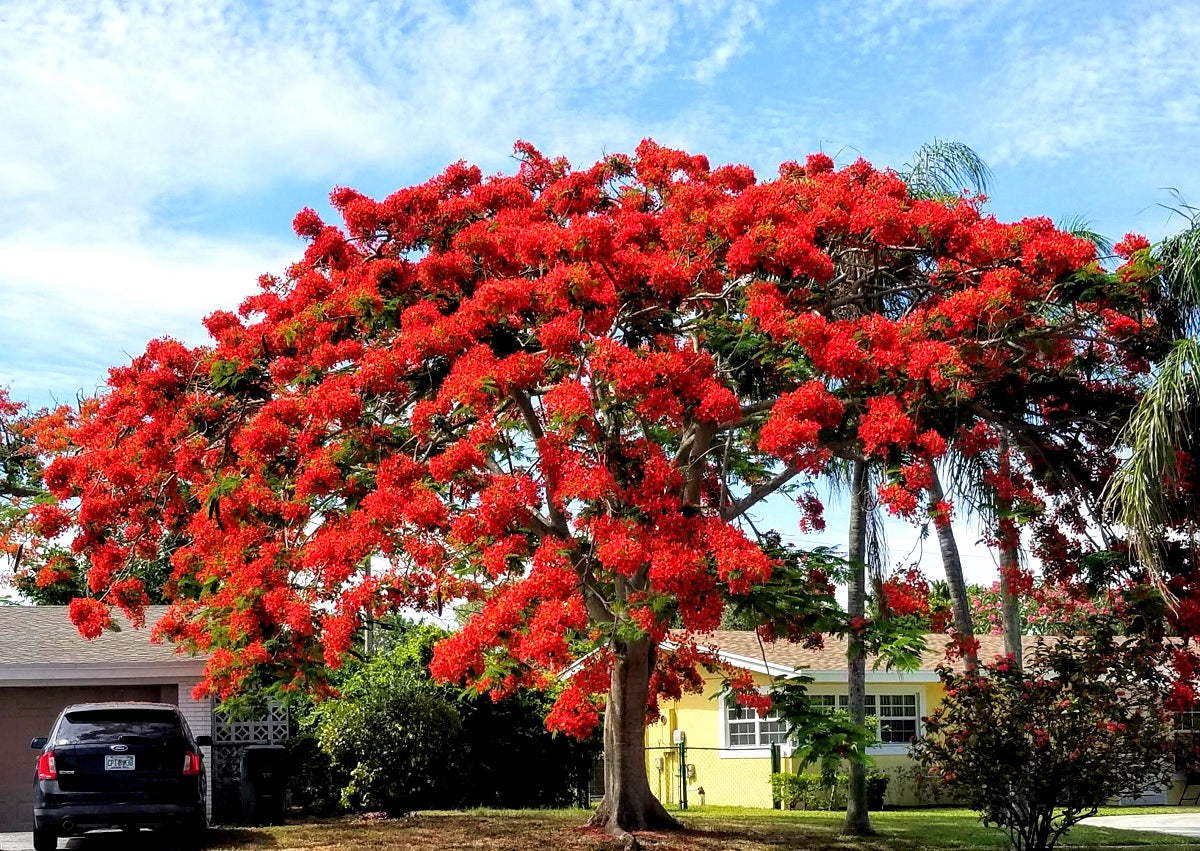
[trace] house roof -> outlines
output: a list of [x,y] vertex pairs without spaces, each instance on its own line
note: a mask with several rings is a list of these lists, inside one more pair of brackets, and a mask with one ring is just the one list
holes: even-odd
[[[120,632],[106,631],[93,641],[83,638],[70,620],[65,606],[0,606],[0,665],[108,663],[119,662],[136,663],[172,661],[177,658],[171,646],[150,644],[149,629],[134,629],[119,612],[114,612],[114,619],[120,626]],[[165,613],[165,607],[151,607],[147,612],[147,623],[152,624]]]
[[[109,678],[109,673],[117,677],[120,671],[135,671],[185,674],[202,670],[204,659],[176,654],[171,644],[151,644],[149,628],[136,629],[118,612],[114,612],[114,619],[120,627],[119,631],[106,631],[93,641],[83,638],[70,620],[65,606],[0,606],[0,681],[22,680],[41,673],[55,679],[65,678],[73,672]],[[147,608],[147,623],[152,624],[166,612],[165,606]]]
[[[845,638],[824,635],[822,648],[811,648],[785,641],[760,642],[755,632],[722,630],[698,637],[698,644],[715,646],[722,654],[798,669],[818,671],[846,671],[847,643]],[[923,656],[918,669],[932,672],[945,657],[945,651],[950,642],[950,636],[943,634],[926,634],[925,639],[927,651]],[[1003,637],[998,635],[981,635],[976,637],[980,644],[978,655],[982,661],[1005,653]],[[875,657],[867,657],[867,668],[873,668]]]
[[[842,638],[826,635],[820,648],[813,648],[785,641],[761,642],[755,632],[722,630],[696,636],[697,645],[714,647],[723,660],[733,665],[773,676],[804,673],[819,681],[845,680],[847,671],[847,640]],[[926,649],[915,672],[888,670],[882,665],[876,667],[877,657],[869,656],[866,664],[868,681],[906,680],[911,681],[936,681],[936,668],[944,659],[950,637],[944,634],[925,634]],[[978,635],[980,660],[988,660],[1005,652],[1003,636]],[[1038,639],[1034,636],[1025,636],[1026,648]],[[671,641],[663,645],[670,649]]]

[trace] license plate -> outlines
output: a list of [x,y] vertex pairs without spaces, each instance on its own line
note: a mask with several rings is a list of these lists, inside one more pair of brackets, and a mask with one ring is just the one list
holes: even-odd
[[105,755],[105,770],[135,770],[135,755]]

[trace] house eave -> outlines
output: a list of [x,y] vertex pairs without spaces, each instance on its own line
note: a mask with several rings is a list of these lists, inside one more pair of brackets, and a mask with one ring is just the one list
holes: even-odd
[[205,659],[181,659],[171,661],[148,663],[38,663],[0,666],[0,688],[17,687],[79,685],[141,684],[171,682],[190,682],[199,680],[203,675]]

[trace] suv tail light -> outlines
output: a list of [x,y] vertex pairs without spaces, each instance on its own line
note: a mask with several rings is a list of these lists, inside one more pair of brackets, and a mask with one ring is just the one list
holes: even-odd
[[184,753],[183,770],[183,776],[195,776],[200,774],[201,766],[201,760],[199,755],[194,751],[189,751]]
[[52,751],[48,751],[42,753],[39,759],[37,770],[37,777],[41,780],[50,780],[57,779],[57,772],[55,756]]

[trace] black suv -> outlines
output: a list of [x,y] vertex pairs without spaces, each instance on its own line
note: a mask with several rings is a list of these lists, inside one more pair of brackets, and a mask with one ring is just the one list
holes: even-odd
[[143,827],[176,829],[189,844],[198,841],[206,826],[206,777],[199,747],[212,744],[210,736],[193,737],[177,707],[169,704],[130,702],[75,704],[61,711],[49,738],[33,738],[30,747],[42,750],[37,767],[34,797],[34,846],[37,851],[55,850],[58,836],[76,835],[95,828],[118,827],[133,830]]

